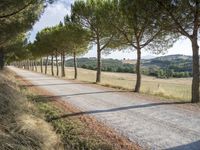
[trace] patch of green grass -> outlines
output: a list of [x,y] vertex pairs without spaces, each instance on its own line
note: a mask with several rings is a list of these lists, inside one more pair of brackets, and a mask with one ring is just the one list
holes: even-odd
[[71,112],[64,112],[59,108],[55,106],[51,103],[50,102],[46,103],[48,100],[43,97],[40,97],[36,95],[30,95],[28,100],[34,101],[34,102],[36,106],[39,110],[45,116],[46,120],[50,122],[54,128],[57,133],[61,136],[62,144],[64,145],[65,149],[76,150],[109,150],[113,149],[112,145],[111,145],[102,139],[98,136],[91,133],[84,123],[82,123],[79,119],[74,117],[72,118],[67,118],[52,120],[52,118],[56,118],[62,115]]

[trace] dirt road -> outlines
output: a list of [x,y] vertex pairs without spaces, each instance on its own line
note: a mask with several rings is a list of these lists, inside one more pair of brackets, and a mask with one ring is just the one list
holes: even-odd
[[137,143],[145,149],[166,149],[189,150],[200,150],[200,111],[197,110],[191,111],[176,105],[190,105],[188,104],[181,104],[173,102],[163,102],[155,101],[133,93],[100,86],[60,79],[19,69],[12,67],[8,67],[20,76],[32,83],[35,86],[39,87],[52,93],[57,97],[61,98],[61,100],[66,101],[80,109],[80,113],[69,114],[64,117],[66,117],[84,114],[88,114],[94,116],[96,119],[117,131],[118,133],[123,135]]

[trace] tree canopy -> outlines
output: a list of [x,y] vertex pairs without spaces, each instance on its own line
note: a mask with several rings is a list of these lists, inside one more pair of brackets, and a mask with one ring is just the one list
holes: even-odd
[[165,23],[165,28],[166,32],[172,32],[181,36],[183,36],[187,38],[191,41],[193,58],[193,71],[192,92],[192,102],[198,102],[200,101],[199,90],[199,81],[200,83],[199,76],[200,75],[199,68],[199,46],[198,42],[199,38],[200,20],[200,4],[199,0],[175,0],[177,1],[171,0],[154,0],[155,4],[156,3],[160,6],[159,13],[162,14],[162,17]]
[[104,49],[105,50],[112,40],[115,34],[115,33],[109,25],[105,20],[104,18],[107,17],[106,11],[105,7],[107,2],[106,0],[88,0],[84,1],[82,0],[78,0],[80,1],[75,1],[75,2],[72,6],[72,18],[79,24],[85,28],[89,29],[91,33],[90,40],[92,43],[96,45],[97,55],[97,69],[96,82],[100,82],[101,80],[101,53]]
[[[0,38],[0,64],[2,64],[3,52],[8,50],[10,58],[18,58],[18,52],[32,52],[26,57],[31,58],[39,58],[51,55],[53,65],[53,57],[60,54],[61,58],[63,74],[64,75],[65,56],[74,56],[74,65],[76,69],[76,56],[87,51],[89,45],[96,45],[97,57],[97,66],[96,83],[101,81],[101,69],[102,64],[101,59],[102,52],[106,52],[107,49],[110,53],[114,49],[130,49],[137,52],[136,72],[137,76],[134,91],[139,93],[141,84],[141,57],[143,50],[147,50],[153,53],[158,54],[163,52],[173,45],[176,40],[181,36],[187,37],[191,41],[193,56],[193,65],[192,98],[192,102],[199,102],[199,47],[198,43],[199,35],[199,26],[200,22],[199,18],[200,14],[200,2],[197,0],[175,0],[154,0],[152,1],[146,0],[77,0],[71,7],[71,15],[65,17],[64,22],[52,27],[47,28],[39,32],[36,37],[36,41],[32,44],[24,44],[24,39],[19,37],[27,32],[38,19],[49,1],[45,0],[38,0],[32,1],[18,0],[14,1],[8,0],[3,0],[0,6],[0,29],[1,33]],[[17,47],[23,47],[21,50]],[[24,58],[25,56],[20,56],[20,58]],[[164,74],[161,71],[159,75]],[[13,47],[16,47],[14,51]],[[48,63],[48,58],[46,63]]]

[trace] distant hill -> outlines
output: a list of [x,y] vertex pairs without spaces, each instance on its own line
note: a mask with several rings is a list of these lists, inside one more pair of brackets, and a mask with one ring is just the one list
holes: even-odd
[[[142,59],[141,68],[142,66],[142,73],[148,75],[155,76],[160,78],[177,77],[188,77],[192,75],[192,58],[191,56],[181,55],[170,55],[166,56],[163,56],[150,59]],[[136,60],[127,60],[107,59],[102,59],[102,69],[103,71],[116,72],[125,72],[134,73],[135,71],[135,66]],[[96,58],[78,58],[78,67],[94,70],[96,70]],[[73,61],[74,60],[70,59],[66,61],[66,65],[72,67],[73,65]]]
[[191,72],[192,70],[192,58],[191,56],[181,55],[167,55],[169,56],[164,56],[151,59],[147,60],[142,60],[142,67],[146,68],[155,67],[163,69],[173,69],[179,72],[183,71],[187,71]]
[[[120,60],[116,59],[102,59],[102,71],[115,72],[125,72],[134,73],[134,69],[132,68],[134,68],[133,64],[124,63]],[[77,64],[79,68],[83,68],[92,70],[96,70],[96,66],[97,60],[96,58],[78,58],[77,61],[78,63]],[[66,61],[66,66],[73,67],[73,59],[70,59]]]
[[147,60],[142,60],[142,66],[144,73],[145,71],[147,72],[146,74],[155,76],[159,77],[172,77],[170,76],[177,77],[185,77],[192,76],[192,58],[191,56],[181,55],[167,55],[169,56],[164,56],[151,59]]

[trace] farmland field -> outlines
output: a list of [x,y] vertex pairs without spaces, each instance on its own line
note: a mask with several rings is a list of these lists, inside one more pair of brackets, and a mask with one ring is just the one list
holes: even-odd
[[[164,79],[160,79],[153,77],[143,75],[142,78],[141,92],[145,94],[155,95],[158,96],[170,99],[176,99],[186,101],[190,100],[191,96],[191,83],[192,79],[190,78],[176,78]],[[125,89],[132,90],[135,84],[136,75],[135,74],[127,73],[118,73],[106,72],[102,72],[102,80],[101,84],[104,85],[112,87],[116,87]],[[95,82],[96,71],[79,68],[78,69],[78,80],[80,81],[91,82]],[[73,67],[66,67],[66,78],[69,79],[73,79],[74,74],[74,70]],[[49,66],[48,69],[48,74],[52,74]],[[56,73],[56,69],[54,66],[54,73]]]

